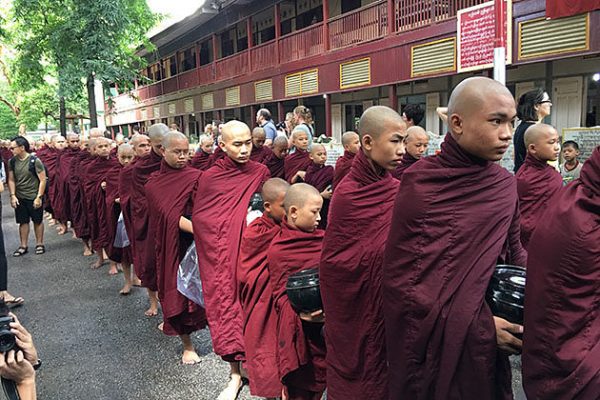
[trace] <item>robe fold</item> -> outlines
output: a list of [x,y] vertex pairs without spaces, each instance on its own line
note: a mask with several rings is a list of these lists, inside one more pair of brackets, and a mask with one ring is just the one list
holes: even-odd
[[250,157],[251,160],[260,163],[265,164],[266,161],[269,157],[272,152],[272,151],[269,147],[265,146],[263,146],[259,148],[253,145]]
[[71,166],[71,173],[69,174],[70,208],[73,227],[78,238],[85,240],[90,240],[90,228],[87,213],[87,203],[83,187],[84,175],[84,171],[87,167],[87,164],[91,162],[93,158],[87,150],[81,150],[77,156],[73,159]]
[[[390,399],[486,400],[512,398],[509,358],[497,351],[495,328],[491,312],[485,301],[486,290],[505,243],[520,243],[509,239],[509,232],[518,232],[518,203],[515,178],[501,166],[472,156],[462,149],[451,135],[446,135],[440,155],[423,159],[404,172],[400,189],[395,201],[391,228],[385,251],[383,270],[383,302],[389,370]],[[512,264],[525,265],[526,255],[523,248],[511,249]]]
[[[321,193],[332,184],[334,176],[334,170],[332,166],[319,165],[313,162],[307,167],[304,182],[313,186]],[[318,228],[323,230],[327,228],[330,199],[323,199],[323,204],[320,213],[321,217]]]
[[419,160],[415,158],[407,152],[403,155],[401,162],[397,167],[392,173],[393,177],[399,180],[401,180],[402,176],[406,170]]
[[336,161],[335,170],[333,181],[333,188],[337,187],[342,180],[348,173],[351,169],[352,163],[355,157],[355,154],[345,150],[343,156]]
[[133,167],[131,178],[130,196],[129,200],[133,230],[133,237],[130,237],[130,241],[134,240],[133,249],[135,272],[142,282],[142,286],[147,288],[153,291],[157,290],[154,248],[154,241],[149,238],[154,238],[156,233],[149,230],[148,221],[148,213],[146,197],[144,186],[152,173],[159,170],[162,161],[162,157],[154,152],[153,148],[150,153],[138,159]]
[[285,179],[285,155],[282,159],[277,157],[273,151],[265,161],[265,164],[269,170],[271,178],[278,178]]
[[324,231],[320,230],[310,233],[293,229],[284,221],[281,228],[281,232],[274,239],[268,251],[267,260],[275,304],[278,317],[277,330],[278,346],[277,357],[280,379],[287,389],[290,400],[301,399],[319,399],[326,387],[325,341],[321,334],[323,324],[304,322],[292,307],[286,293],[286,286],[289,276],[302,270],[319,267]]
[[384,169],[372,166],[362,150],[355,157],[349,173],[337,187],[332,199],[328,230],[325,235],[320,267],[320,284],[326,316],[327,370],[327,399],[336,400],[388,399],[388,387],[381,288],[383,271],[383,254],[390,227],[394,201],[400,183]]
[[250,161],[244,164],[239,164],[226,156],[202,174],[199,179],[199,189],[196,193],[192,218],[200,273],[206,307],[206,311],[215,353],[227,361],[244,360],[243,329],[243,317],[238,295],[236,273],[238,266],[240,242],[245,228],[248,205],[252,195],[260,190],[263,183],[270,177],[267,168],[263,165]]
[[562,176],[550,165],[546,161],[541,161],[528,154],[523,164],[516,175],[517,183],[517,190],[519,198],[519,206],[521,217],[521,240],[523,247],[527,249],[532,234],[546,209],[551,206],[550,200],[563,186]]
[[247,362],[245,366],[248,372],[251,395],[268,398],[281,396],[282,385],[279,379],[276,359],[277,345],[277,315],[275,311],[267,261],[267,252],[273,239],[280,231],[280,225],[264,214],[249,225],[244,232],[240,247],[240,259],[237,273],[240,301],[244,316],[243,331]]
[[179,264],[187,249],[193,241],[193,235],[180,231],[179,225],[180,217],[190,215],[192,207],[192,200],[198,186],[198,178],[201,172],[189,166],[179,169],[172,168],[163,160],[159,171],[152,174],[145,185],[145,190],[148,208],[150,231],[156,233],[147,239],[153,243],[156,267],[158,295],[165,322],[163,332],[170,336],[188,334],[206,327],[206,317],[203,309],[180,293],[177,288],[177,279]]
[[48,148],[41,156],[37,155],[40,159],[46,168],[47,174],[47,187],[48,185],[47,195],[44,200],[44,209],[48,212],[52,214],[55,219],[54,203],[56,202],[55,194],[56,196],[56,186],[58,167],[60,160],[60,151],[53,148]]
[[73,166],[74,162],[78,157],[80,152],[79,148],[74,149],[69,147],[64,150],[59,165],[59,173],[60,179],[58,187],[63,204],[63,215],[64,221],[61,222],[73,221],[73,214],[71,204],[71,179],[70,175],[74,173]]
[[192,167],[202,171],[206,170],[209,166],[209,162],[211,154],[207,153],[202,150],[200,150],[195,153],[190,162],[190,164]]
[[580,179],[566,186],[553,200],[553,205],[547,208],[531,238],[527,269],[525,304],[524,339],[522,361],[524,388],[528,398],[545,400],[564,399],[577,400],[600,399],[600,309],[600,189],[600,147],[597,147],[583,166]]
[[216,162],[225,157],[226,157],[226,153],[222,150],[220,146],[217,146],[214,150],[214,151],[209,157],[208,165],[207,169],[213,166]]
[[131,204],[130,200],[131,198],[133,170],[135,164],[139,159],[134,157],[134,160],[128,165],[121,169],[118,182],[118,189],[120,201],[119,205],[123,216],[125,228],[130,244],[126,250],[131,256],[130,262],[134,264],[135,256],[134,258],[135,251],[134,246],[135,240],[133,240],[134,236],[133,222],[131,212]]
[[298,171],[305,171],[312,163],[309,157],[309,153],[304,150],[297,149],[294,153],[286,155],[284,167],[285,180],[291,183],[291,180]]
[[124,167],[118,161],[111,170],[107,172],[106,181],[107,184],[105,193],[106,209],[106,221],[108,236],[108,246],[106,249],[109,259],[118,263],[132,263],[132,258],[131,247],[118,248],[114,246],[117,226],[119,217],[121,213],[121,204],[115,202],[116,198],[120,200],[119,187],[119,179]]

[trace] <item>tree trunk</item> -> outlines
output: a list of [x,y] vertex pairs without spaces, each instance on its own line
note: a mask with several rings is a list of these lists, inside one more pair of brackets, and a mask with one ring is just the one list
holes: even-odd
[[90,74],[87,79],[86,86],[87,86],[88,102],[89,113],[90,121],[90,128],[98,127],[97,116],[96,104],[95,99],[95,88],[94,75]]
[[60,131],[61,135],[66,137],[67,126],[66,121],[66,109],[65,100],[64,96],[60,96],[60,105],[59,103],[60,111]]

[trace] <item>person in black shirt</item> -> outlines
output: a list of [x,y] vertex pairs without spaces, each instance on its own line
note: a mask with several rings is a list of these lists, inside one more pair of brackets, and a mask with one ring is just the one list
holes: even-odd
[[541,87],[527,92],[520,97],[517,106],[517,116],[521,122],[515,131],[513,140],[514,144],[515,160],[514,173],[517,173],[524,161],[527,153],[524,140],[525,131],[532,125],[541,122],[546,116],[550,115],[552,104],[549,95]]

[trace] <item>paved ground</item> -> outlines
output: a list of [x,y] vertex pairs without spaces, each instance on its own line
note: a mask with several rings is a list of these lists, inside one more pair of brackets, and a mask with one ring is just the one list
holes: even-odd
[[[30,253],[20,258],[14,258],[10,255],[18,247],[17,234],[13,211],[8,204],[6,191],[2,196],[3,204],[2,222],[9,264],[9,292],[26,299],[26,304],[16,311],[22,322],[32,333],[44,364],[38,375],[38,398],[43,399],[78,399],[93,400],[148,399],[173,400],[178,399],[214,400],[228,379],[228,368],[212,351],[209,333],[206,329],[194,335],[194,341],[202,357],[202,364],[194,366],[185,366],[180,363],[181,346],[178,339],[165,336],[155,328],[160,319],[144,317],[143,312],[147,307],[146,294],[139,288],[128,297],[119,296],[118,292],[122,285],[122,275],[112,277],[107,274],[108,266],[100,270],[92,270],[88,267],[94,259],[83,257],[81,244],[69,235],[59,237],[53,227],[46,227],[46,243],[48,252],[40,257]],[[254,399],[245,386],[238,399]],[[519,386],[519,377],[515,378],[515,387]],[[523,394],[517,394],[517,399],[524,399]],[[30,238],[30,251],[34,243]]]

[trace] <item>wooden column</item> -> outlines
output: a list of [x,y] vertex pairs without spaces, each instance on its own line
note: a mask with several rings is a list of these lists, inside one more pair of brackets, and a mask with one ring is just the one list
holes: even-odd
[[326,121],[326,132],[325,132],[327,136],[332,136],[332,125],[331,104],[331,95],[327,94],[324,95],[325,99],[325,103]]
[[387,21],[388,35],[392,35],[395,31],[396,24],[395,5],[395,0],[387,0]]
[[398,108],[397,89],[395,84],[393,84],[388,86],[388,95],[389,99],[390,107],[391,108],[396,111],[399,112]]
[[280,3],[278,3],[274,6],[274,10],[275,38],[276,43],[275,52],[275,59],[277,64],[279,64],[280,60],[279,40],[281,36],[281,28],[280,7]]
[[328,24],[329,14],[329,7],[328,0],[322,0],[323,14],[323,39],[324,47],[325,51],[328,51],[330,47],[329,38],[329,28]]
[[216,34],[213,34],[212,36],[213,54],[213,64],[218,59],[217,44],[217,39]]
[[283,122],[285,118],[285,111],[283,105],[284,104],[280,101],[278,102],[277,103],[277,108],[278,118],[278,122]]
[[195,51],[196,67],[198,79],[198,84],[199,84],[201,80],[200,71],[200,46],[198,42],[196,42],[195,45]]
[[255,105],[251,105],[250,108],[251,118],[250,120],[252,121],[250,125],[248,126],[256,126],[256,117],[257,109]]

